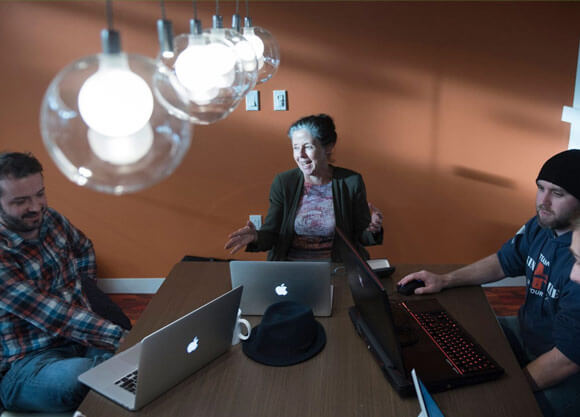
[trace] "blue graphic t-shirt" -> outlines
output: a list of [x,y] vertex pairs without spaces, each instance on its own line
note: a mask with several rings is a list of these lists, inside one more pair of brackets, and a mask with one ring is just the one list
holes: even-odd
[[580,285],[570,280],[570,273],[575,260],[569,250],[572,232],[556,236],[552,230],[540,228],[536,216],[524,225],[513,238],[504,244],[497,254],[506,276],[526,275],[526,297],[518,315],[524,344],[532,354],[539,356],[556,346],[566,357],[580,365],[580,325]]

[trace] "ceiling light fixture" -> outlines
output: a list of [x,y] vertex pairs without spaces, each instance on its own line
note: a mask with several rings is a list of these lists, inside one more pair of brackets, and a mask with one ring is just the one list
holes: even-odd
[[248,0],[246,0],[246,16],[244,20],[244,25],[242,33],[245,38],[251,43],[257,57],[258,65],[258,69],[257,84],[263,83],[271,79],[278,69],[280,62],[280,51],[278,43],[272,34],[267,30],[257,26],[253,26],[252,19],[249,15],[249,9]]
[[189,147],[192,131],[189,123],[170,114],[156,99],[152,87],[154,78],[157,86],[171,86],[170,78],[159,72],[155,61],[147,57],[122,53],[119,33],[112,28],[112,9],[111,0],[106,1],[108,28],[101,32],[103,53],[82,58],[69,65],[59,72],[48,87],[42,103],[40,119],[41,133],[47,150],[63,174],[78,185],[85,186],[101,192],[119,194],[138,191],[160,181],[172,173],[182,160]]
[[250,90],[256,85],[258,64],[256,55],[249,41],[238,31],[223,27],[223,18],[219,13],[218,0],[216,0],[216,13],[213,17],[213,27],[205,31],[210,35],[213,42],[218,43],[224,41],[228,42],[231,48],[229,52],[236,56],[241,62],[241,68],[239,80],[236,85],[232,85],[240,99],[244,97],[247,93]]
[[[197,0],[193,0],[194,19],[190,20],[190,33],[178,35],[174,40],[174,55],[169,57],[159,56],[161,72],[171,81],[171,86],[155,84],[155,93],[163,105],[173,114],[193,123],[207,125],[224,119],[236,108],[242,98],[255,84],[257,73],[257,62],[252,49],[248,48],[252,55],[249,59],[240,51],[244,48],[236,47],[244,38],[230,30],[224,29],[219,14],[219,2],[216,0],[216,14],[213,20],[213,28],[202,31],[201,23],[197,16]],[[254,61],[254,70],[252,74],[244,69],[251,64],[251,57]]]

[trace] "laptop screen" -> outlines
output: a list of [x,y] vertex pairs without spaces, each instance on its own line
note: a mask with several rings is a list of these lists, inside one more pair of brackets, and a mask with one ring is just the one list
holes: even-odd
[[335,243],[344,263],[353,299],[358,310],[369,328],[398,370],[404,375],[405,371],[401,353],[401,347],[396,332],[386,291],[378,278],[356,250],[340,229],[336,228],[336,234],[338,238]]

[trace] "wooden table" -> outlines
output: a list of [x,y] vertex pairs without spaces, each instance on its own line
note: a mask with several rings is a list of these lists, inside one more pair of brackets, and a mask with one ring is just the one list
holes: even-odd
[[[262,365],[247,358],[238,345],[136,413],[128,411],[91,391],[79,408],[87,417],[136,416],[167,416],[272,417],[377,416],[416,417],[419,411],[416,398],[400,398],[387,381],[362,340],[356,333],[348,315],[348,309],[353,303],[345,276],[339,273],[334,277],[335,291],[332,317],[318,319],[324,327],[327,335],[327,344],[321,353],[306,362],[291,367],[271,367]],[[435,399],[447,417],[492,416],[496,417],[541,416],[533,395],[480,287],[466,287],[445,291],[436,297],[446,308],[506,370],[506,375],[495,381],[434,394]],[[163,326],[230,289],[228,263],[186,262],[176,265],[127,338],[122,347],[127,348],[149,333]],[[405,274],[425,267],[420,265],[399,265],[394,276],[384,281],[389,294],[393,294],[394,283]],[[440,265],[427,267],[434,272],[446,272],[452,267]],[[249,317],[253,324],[259,324],[260,317]]]

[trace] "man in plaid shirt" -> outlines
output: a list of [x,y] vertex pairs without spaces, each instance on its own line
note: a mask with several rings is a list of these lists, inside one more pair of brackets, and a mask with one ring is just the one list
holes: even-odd
[[6,409],[17,411],[66,411],[75,409],[85,396],[88,389],[77,381],[78,375],[111,356],[118,347],[124,333],[124,329],[93,312],[82,286],[82,280],[94,280],[96,276],[95,256],[92,243],[62,215],[47,206],[41,163],[29,154],[15,153],[0,153],[0,339],[2,347],[0,359],[0,400]]

